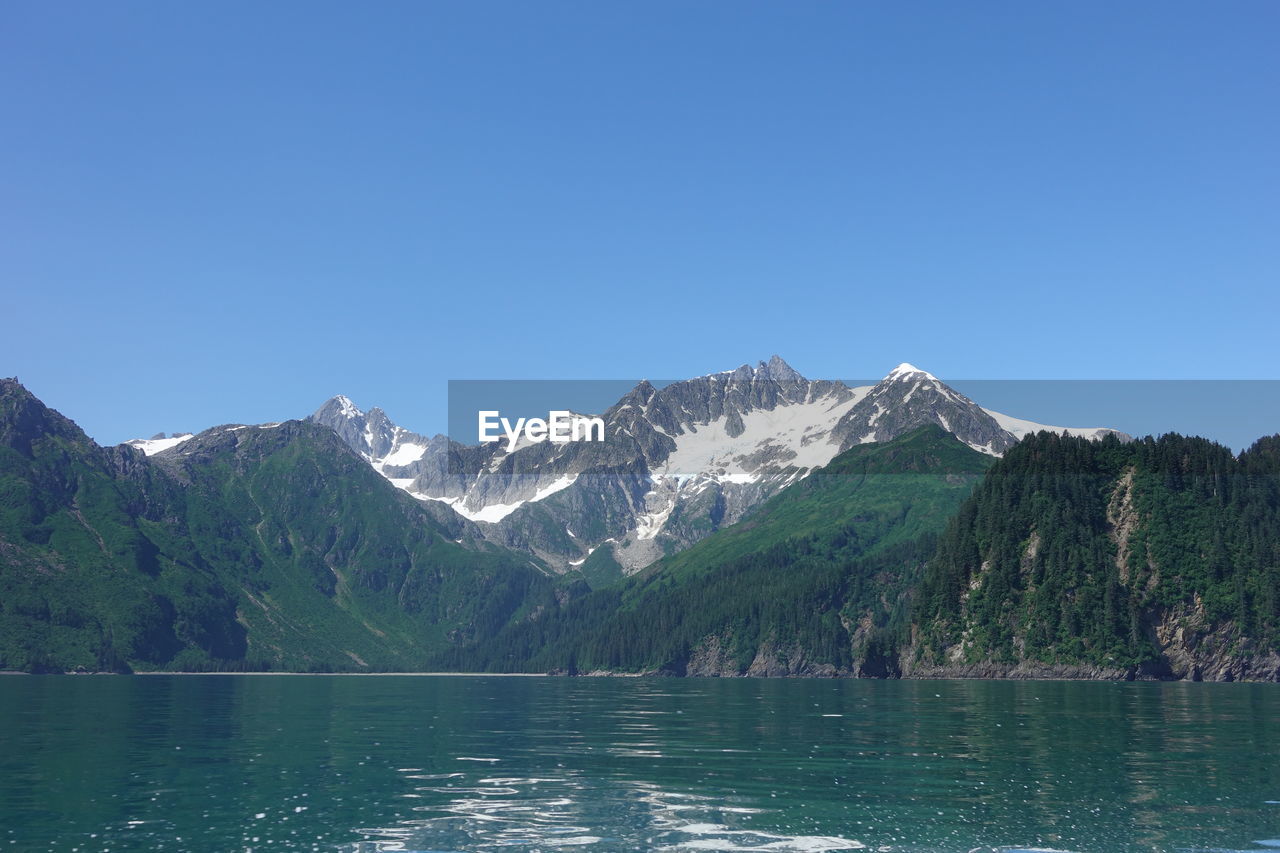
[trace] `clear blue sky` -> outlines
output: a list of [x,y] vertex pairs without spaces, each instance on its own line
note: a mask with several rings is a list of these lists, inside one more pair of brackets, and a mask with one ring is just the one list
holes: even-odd
[[906,359],[944,378],[1279,378],[1280,236],[1280,3],[1264,2],[1025,3],[714,2],[56,3],[13,1],[0,6],[0,366],[105,444],[156,432],[302,416],[338,392],[420,431],[444,430],[447,379],[675,377],[711,372],[780,353],[809,377],[879,376]]

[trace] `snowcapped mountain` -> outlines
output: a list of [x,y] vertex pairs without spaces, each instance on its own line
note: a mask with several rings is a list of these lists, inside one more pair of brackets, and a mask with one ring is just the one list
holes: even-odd
[[[389,481],[421,500],[443,503],[478,526],[492,542],[525,550],[563,571],[632,572],[741,518],[755,506],[855,444],[887,441],[926,423],[936,423],[975,449],[999,456],[1026,434],[1042,429],[1064,431],[984,409],[928,373],[903,363],[874,386],[850,387],[840,382],[808,380],[775,355],[770,361],[657,387],[642,381],[602,415],[606,425],[604,442],[524,443],[509,452],[504,442],[466,446],[441,435],[427,438],[397,426],[378,408],[363,412],[344,396],[327,401],[310,419],[329,426]],[[1072,433],[1100,437],[1112,429],[1068,429]]]
[[346,444],[366,459],[382,474],[388,466],[393,470],[418,461],[426,455],[433,441],[439,442],[443,436],[430,439],[404,429],[394,424],[382,409],[375,407],[364,413],[346,396],[340,395],[329,400],[311,416],[310,420],[326,425],[333,429]]
[[[430,506],[433,515],[458,535],[520,549],[560,571],[580,570],[589,577],[602,578],[633,572],[740,519],[765,500],[856,444],[888,441],[927,423],[935,423],[975,449],[998,456],[1030,432],[1047,430],[1099,438],[1115,430],[1048,426],[985,409],[928,373],[904,362],[874,385],[852,387],[840,382],[806,379],[775,354],[769,361],[656,387],[643,380],[600,415],[606,425],[603,442],[519,442],[509,451],[505,441],[467,446],[442,435],[427,437],[396,425],[380,407],[363,411],[344,395],[327,400],[308,420],[327,426],[389,482]],[[178,453],[191,434],[161,435],[126,442],[147,454]],[[242,425],[226,425],[200,434],[247,429]]]
[[992,415],[930,374],[907,363],[897,366],[879,383],[870,389],[858,403],[835,427],[835,434],[842,450],[860,443],[888,441],[917,427],[930,423],[938,424],[974,449],[997,456],[1016,443],[1017,438],[1001,426]]

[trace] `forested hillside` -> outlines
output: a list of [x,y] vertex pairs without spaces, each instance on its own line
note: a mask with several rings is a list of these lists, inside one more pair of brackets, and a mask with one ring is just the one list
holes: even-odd
[[911,651],[915,670],[993,674],[1046,671],[1099,676],[1138,675],[1223,679],[1277,677],[1280,645],[1280,436],[1261,439],[1237,458],[1227,449],[1208,440],[1171,435],[1126,443],[1111,439],[1095,442],[1044,433],[1027,438],[997,463],[948,527],[925,574],[916,609],[920,643]]
[[552,582],[524,558],[495,548],[465,548],[425,508],[384,481],[323,426],[294,421],[268,428],[230,427],[208,430],[174,451],[149,459],[129,447],[100,448],[67,418],[48,408],[12,379],[0,381],[0,669],[41,670],[211,669],[346,670],[421,669],[428,655],[447,645],[493,634],[527,609],[554,601]]

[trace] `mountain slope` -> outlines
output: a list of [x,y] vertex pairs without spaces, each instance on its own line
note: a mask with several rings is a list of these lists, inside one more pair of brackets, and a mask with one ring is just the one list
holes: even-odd
[[[198,648],[207,656],[222,659],[243,658],[246,647],[230,593],[213,578],[193,569],[191,550],[172,546],[166,554],[144,531],[147,515],[163,541],[170,508],[179,498],[171,483],[145,463],[140,453],[128,448],[103,449],[93,444],[70,420],[45,407],[14,380],[0,380],[0,668],[37,670],[78,666],[91,669],[117,669],[129,661],[149,666],[174,657],[183,646]],[[167,569],[176,563],[191,568],[180,582]]]
[[440,524],[425,507],[388,484],[328,429],[297,421],[266,427],[220,426],[148,458],[130,447],[99,448],[70,421],[42,404],[13,380],[0,382],[0,668],[150,668],[393,669],[420,668],[427,653],[498,629],[524,610],[553,602],[552,582],[522,557],[486,544],[478,549],[453,542],[462,531]]
[[1238,457],[1208,440],[1171,435],[1129,443],[1040,434],[1026,439],[1002,458],[950,525],[925,575],[916,616],[920,626],[917,644],[906,652],[905,667],[916,674],[1049,674],[1113,678],[1138,676],[1280,680],[1280,436],[1262,439]]
[[964,446],[935,426],[925,426],[890,443],[858,446],[836,458],[826,469],[781,491],[748,519],[654,565],[624,584],[597,592],[528,623],[511,626],[494,640],[451,651],[442,661],[453,668],[660,671],[682,674],[888,674],[884,638],[905,629],[905,599],[931,549],[930,535],[939,531],[993,460]]

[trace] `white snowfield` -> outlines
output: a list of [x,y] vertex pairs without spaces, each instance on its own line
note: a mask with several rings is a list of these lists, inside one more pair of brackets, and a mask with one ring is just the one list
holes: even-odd
[[374,463],[381,466],[404,466],[421,459],[427,450],[425,446],[413,443],[406,442],[395,447],[391,453]]
[[1110,428],[1089,428],[1063,427],[1041,424],[1027,420],[1015,418],[986,408],[982,409],[995,420],[1001,428],[1007,431],[1020,440],[1025,436],[1042,431],[1046,431],[1060,434],[1065,433],[1069,435],[1097,440],[1112,432]]
[[176,446],[193,437],[192,432],[161,439],[135,439],[129,440],[123,443],[141,450],[145,455],[150,456]]
[[[742,417],[744,431],[736,437],[729,434],[727,417],[693,427],[674,437],[676,448],[660,466],[651,472],[654,479],[676,478],[682,481],[706,476],[721,482],[749,483],[758,481],[765,467],[794,467],[810,469],[826,465],[840,450],[831,440],[830,432],[841,417],[870,391],[870,385],[852,389],[853,394],[842,402],[832,395],[801,403],[780,405],[772,410],[755,410]],[[763,450],[775,450],[775,459],[753,460],[750,456]]]

